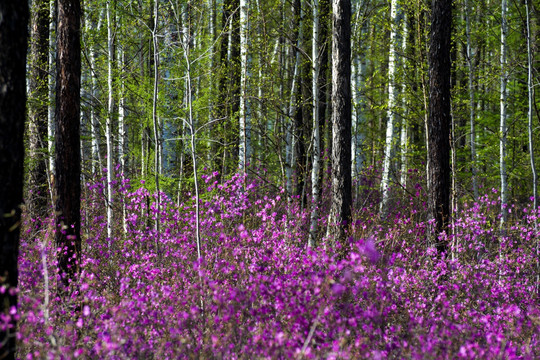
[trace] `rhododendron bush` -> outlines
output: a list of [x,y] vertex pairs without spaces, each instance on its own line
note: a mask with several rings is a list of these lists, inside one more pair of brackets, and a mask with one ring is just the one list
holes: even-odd
[[[83,208],[83,246],[80,277],[69,292],[72,298],[61,300],[58,289],[52,225],[36,230],[29,220],[22,238],[20,260],[19,358],[26,359],[171,359],[194,358],[238,359],[321,358],[360,359],[413,358],[417,359],[540,358],[540,312],[537,293],[537,256],[535,222],[538,215],[530,206],[512,208],[513,221],[504,233],[499,229],[497,193],[486,195],[476,204],[463,204],[445,238],[452,250],[442,257],[426,245],[429,222],[424,222],[425,196],[420,186],[407,198],[397,199],[389,219],[378,219],[376,198],[368,185],[360,187],[350,234],[351,252],[345,256],[325,245],[332,242],[322,238],[317,248],[307,249],[309,214],[298,199],[289,199],[285,192],[262,181],[236,176],[221,185],[211,175],[204,177],[206,188],[201,195],[201,233],[203,258],[198,260],[195,236],[195,198],[187,193],[182,204],[175,204],[163,193],[161,206],[156,206],[156,197],[143,186],[132,192],[126,180],[118,182],[115,207],[116,224],[114,240],[106,239],[103,183],[87,185]],[[322,202],[320,226],[324,229],[327,203]],[[125,206],[126,229],[121,221]],[[160,223],[158,234],[154,225],[157,217]]]

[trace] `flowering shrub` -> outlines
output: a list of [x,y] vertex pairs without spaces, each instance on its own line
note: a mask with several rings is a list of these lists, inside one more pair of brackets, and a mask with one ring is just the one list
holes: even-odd
[[[351,252],[346,258],[337,258],[324,240],[317,249],[306,248],[309,213],[279,190],[270,190],[261,183],[238,175],[219,185],[212,174],[204,177],[206,188],[202,197],[200,218],[203,258],[198,260],[195,238],[195,199],[189,195],[177,206],[164,193],[159,208],[155,196],[142,187],[130,193],[127,181],[117,181],[115,239],[106,240],[103,183],[88,185],[83,208],[83,249],[80,275],[71,299],[62,300],[58,294],[53,225],[36,231],[28,221],[22,238],[20,260],[19,358],[24,359],[143,359],[220,358],[235,359],[320,358],[360,359],[413,358],[417,359],[540,358],[540,313],[536,289],[537,257],[535,222],[539,213],[527,206],[502,235],[498,228],[498,201],[487,195],[457,214],[447,237],[451,251],[442,257],[426,245],[426,224],[421,221],[421,190],[398,203],[387,221],[379,221],[373,202],[355,208],[354,223],[350,230]],[[155,229],[155,220],[159,218],[159,234]],[[126,223],[122,224],[124,208]]]

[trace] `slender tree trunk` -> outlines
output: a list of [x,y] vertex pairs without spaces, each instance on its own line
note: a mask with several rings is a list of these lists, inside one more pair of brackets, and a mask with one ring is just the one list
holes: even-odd
[[55,205],[57,230],[56,235],[56,245],[60,250],[58,254],[58,269],[61,276],[61,282],[60,287],[66,290],[75,279],[78,273],[81,247],[80,228],[80,199],[81,195],[80,180],[81,171],[80,160],[80,84],[81,66],[80,23],[81,9],[79,0],[58,0],[57,43],[57,57],[56,102],[55,157],[56,179],[55,177],[56,201]]
[[14,360],[16,352],[16,339],[17,319],[10,315],[12,307],[17,308],[18,267],[20,223],[21,219],[21,206],[23,199],[24,141],[24,132],[26,112],[26,69],[27,29],[29,17],[28,1],[5,0],[0,2],[0,130],[0,203],[0,277],[2,285],[8,288],[0,290],[0,313],[3,317],[0,329],[0,358]]
[[118,103],[118,158],[120,166],[120,170],[124,175],[127,174],[127,170],[128,161],[127,156],[128,136],[126,122],[126,100],[125,81],[124,77],[125,55],[124,49],[120,46],[118,54],[118,61],[120,72],[119,76],[120,78],[119,105]]
[[[400,146],[401,158],[400,184],[405,190],[407,187],[407,183],[408,165],[407,161],[408,153],[408,139],[409,125],[408,120],[409,108],[409,104],[407,100],[407,89],[406,82],[403,80],[402,89],[402,95],[403,115],[401,121]],[[402,21],[404,26],[402,41],[402,53],[407,55],[408,49],[408,38],[409,34],[407,12],[403,12],[404,17]],[[404,55],[404,60],[402,63],[407,72],[409,69],[409,65],[407,61],[406,55]]]
[[342,254],[347,253],[350,246],[346,236],[346,232],[351,220],[352,193],[350,168],[351,168],[351,54],[351,0],[332,0],[332,124],[332,179],[331,192],[332,196],[328,229],[329,234],[334,236],[334,243],[340,242]]
[[501,192],[501,226],[504,226],[508,215],[507,204],[508,200],[507,187],[506,155],[507,135],[507,100],[508,94],[507,83],[508,79],[507,58],[507,34],[508,30],[507,17],[507,8],[508,10],[507,0],[502,0],[501,16],[502,20],[501,29],[501,44],[500,65],[501,69],[500,86],[500,170]]
[[249,0],[240,0],[240,55],[241,69],[240,92],[239,125],[240,132],[239,133],[239,168],[242,173],[246,174],[246,166],[249,164],[251,143],[250,142],[250,135],[251,119],[250,108],[248,100],[248,87],[249,71],[248,67],[249,63],[248,54],[248,40],[249,22],[248,18],[249,8]]
[[48,79],[48,57],[49,35],[49,1],[41,0],[34,2],[32,10],[30,53],[29,100],[29,143],[30,147],[29,182],[28,208],[31,216],[37,220],[40,226],[41,219],[46,216],[49,195],[48,190],[47,161],[47,141]]
[[352,104],[353,108],[351,154],[351,171],[353,179],[356,179],[356,189],[353,189],[353,196],[359,194],[360,174],[364,161],[363,147],[365,138],[366,130],[363,128],[367,125],[365,115],[366,109],[365,90],[366,61],[364,39],[366,39],[366,33],[368,26],[368,19],[360,19],[361,11],[358,2],[352,6],[355,7],[356,19],[354,23],[353,30],[354,37],[353,44],[353,48],[357,51],[353,51],[352,72]]
[[[209,133],[209,139],[215,140],[208,143],[208,162],[212,162],[215,156],[216,142],[216,138],[215,134],[217,127],[215,123],[218,115],[215,110],[215,96],[217,95],[215,90],[216,86],[215,76],[209,76],[209,87],[210,95],[208,99],[208,103],[209,125],[208,129]],[[208,50],[210,54],[210,68],[215,69],[217,65],[216,58],[217,30],[217,21],[216,0],[209,0],[209,9],[210,13],[209,20],[210,44]]]
[[533,204],[535,211],[538,207],[538,198],[537,185],[538,181],[537,172],[535,164],[534,145],[533,119],[534,105],[534,96],[533,73],[534,68],[533,59],[533,55],[531,33],[530,25],[531,26],[529,3],[530,0],[526,0],[527,32],[528,73],[528,126],[529,150],[532,173],[533,200]]
[[[534,99],[533,76],[533,55],[531,33],[531,25],[529,3],[530,0],[526,0],[525,5],[526,12],[527,32],[528,75],[528,130],[529,150],[532,174],[533,200],[533,207],[535,211],[538,211],[538,203],[537,182],[538,184],[537,172],[535,164],[534,146],[533,137],[534,136],[533,129],[533,115]],[[536,265],[537,269],[536,284],[536,292],[539,293],[540,283],[540,262],[539,257],[540,243],[540,239],[536,238]],[[535,216],[534,225],[536,231],[538,228],[537,219]]]
[[390,41],[389,62],[388,75],[389,73],[388,98],[387,123],[385,143],[385,148],[383,164],[383,170],[381,182],[381,187],[382,199],[380,205],[380,216],[385,217],[388,211],[389,189],[389,175],[393,156],[394,140],[394,128],[397,106],[396,67],[398,63],[398,56],[397,49],[399,46],[398,42],[401,17],[400,11],[398,8],[397,0],[391,0],[391,30]]
[[114,160],[113,148],[114,148],[112,135],[113,131],[113,120],[115,105],[113,82],[113,69],[115,56],[114,51],[114,36],[112,6],[113,8],[112,0],[108,0],[106,5],[107,29],[108,61],[107,59],[108,71],[107,83],[108,95],[108,102],[106,128],[107,167],[107,235],[110,248],[112,242],[113,212],[113,187],[114,171],[113,158]]
[[159,1],[154,1],[154,26],[152,32],[153,47],[154,69],[153,97],[152,116],[155,146],[154,151],[154,168],[156,192],[156,219],[155,223],[156,237],[155,241],[156,251],[159,255],[160,213],[160,204],[161,200],[160,191],[159,175],[160,161],[160,140],[157,109],[158,97],[159,73],[159,61],[160,61],[158,45],[158,35],[157,33],[159,17]]
[[[128,142],[127,129],[125,119],[126,115],[125,90],[125,83],[123,71],[125,64],[125,54],[124,49],[120,46],[119,51],[118,60],[120,72],[120,91],[119,95],[118,118],[118,157],[122,179],[126,179],[128,170],[127,165],[127,146]],[[125,203],[122,201],[122,222],[124,233],[125,235],[127,233],[126,210]]]
[[[97,93],[98,86],[96,68],[95,49],[93,45],[90,45],[89,50],[89,57],[91,76],[91,88],[90,93],[91,101],[90,112],[91,134],[91,141],[92,145],[91,150],[92,161],[91,164],[92,174],[96,175],[101,174],[102,169],[102,165],[100,147],[100,126],[99,119],[96,113],[98,92]],[[96,29],[98,33],[102,25],[102,18],[100,15]]]
[[[331,70],[329,72],[330,64],[331,43],[330,32],[330,0],[319,0],[319,17],[320,29],[319,33],[320,53],[319,88],[319,107],[318,111],[319,115],[320,148],[321,156],[327,151],[329,152],[330,142],[324,140],[325,128],[331,128],[330,111],[331,107],[329,103],[331,88],[329,78]],[[324,185],[324,181],[328,167],[324,166],[325,162],[322,157],[320,160],[320,183]],[[326,132],[331,134],[331,131]]]
[[452,0],[432,0],[432,19],[429,58],[429,67],[430,83],[429,92],[430,96],[428,130],[429,196],[428,200],[429,218],[435,220],[434,226],[431,233],[432,241],[439,252],[446,252],[447,244],[438,240],[439,234],[447,230],[450,213],[450,129],[451,121],[450,90],[451,60],[450,56],[452,15],[451,11],[452,5]]
[[191,67],[190,56],[190,51],[189,40],[184,43],[184,53],[186,64],[186,75],[187,87],[186,89],[187,93],[186,100],[187,98],[188,116],[187,123],[190,133],[190,151],[192,160],[194,181],[195,199],[195,212],[196,220],[195,224],[197,253],[199,261],[201,260],[203,255],[202,252],[200,230],[200,201],[198,181],[197,161],[196,144],[193,112],[192,99],[191,93],[192,93]]
[[49,91],[48,96],[48,125],[47,134],[48,138],[49,174],[49,185],[51,197],[51,201],[53,200],[54,186],[51,182],[55,172],[53,150],[54,152],[55,108],[55,99],[56,77],[54,76],[56,68],[56,29],[57,13],[56,0],[50,0],[50,6],[49,10],[50,14],[49,29],[49,51],[48,56],[49,68],[48,87]]
[[[290,132],[286,135],[291,138],[287,143],[290,148],[289,166],[287,176],[287,189],[290,195],[294,194],[299,195],[301,187],[302,177],[301,171],[303,166],[303,131],[302,94],[302,67],[300,50],[302,46],[302,28],[303,24],[302,19],[303,15],[302,4],[301,0],[295,0],[292,7],[294,20],[293,22],[294,32],[292,40],[291,53],[294,60],[294,67],[289,112],[289,117],[291,122],[289,125]],[[296,174],[295,188],[293,190],[293,179]]]
[[313,16],[312,54],[313,68],[312,80],[313,102],[313,155],[311,179],[312,183],[312,201],[310,219],[310,227],[308,243],[308,247],[315,247],[317,239],[319,211],[320,177],[320,138],[319,115],[319,78],[320,64],[319,29],[320,25],[319,20],[319,4],[318,0],[313,0],[312,6]]
[[293,76],[291,88],[291,93],[288,112],[289,116],[289,120],[286,126],[286,161],[287,165],[286,174],[286,188],[289,195],[292,195],[293,191],[293,175],[294,165],[296,162],[296,153],[295,149],[296,147],[297,135],[294,130],[294,122],[299,115],[298,96],[301,87],[299,83],[300,81],[300,55],[297,51],[293,59],[294,59],[293,70]]

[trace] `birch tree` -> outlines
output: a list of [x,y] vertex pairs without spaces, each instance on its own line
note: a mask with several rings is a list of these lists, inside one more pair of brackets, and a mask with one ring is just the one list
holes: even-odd
[[113,7],[112,0],[108,0],[106,6],[107,28],[107,45],[108,53],[107,64],[108,74],[107,78],[108,100],[106,127],[107,168],[107,235],[110,247],[112,240],[113,214],[113,172],[114,174],[113,165],[113,149],[114,149],[112,133],[113,133],[113,120],[115,105],[113,83],[113,69],[115,56],[114,51],[114,36],[112,6]]
[[387,119],[385,143],[385,149],[383,161],[383,169],[381,183],[381,187],[382,199],[380,205],[380,212],[381,216],[386,216],[388,209],[389,185],[389,179],[391,163],[393,156],[395,119],[397,110],[397,98],[396,73],[396,67],[398,63],[398,54],[397,50],[399,47],[398,41],[401,18],[401,12],[398,7],[397,0],[391,0],[391,26],[388,77],[389,75],[388,96],[388,102]]
[[[49,180],[55,172],[53,151],[54,147],[55,112],[54,103],[55,105],[55,91],[56,85],[55,81],[56,59],[56,30],[57,12],[56,1],[50,1],[49,14],[50,19],[49,24],[49,39],[48,66],[49,70],[48,85],[49,92],[48,93],[48,126],[47,130],[48,140],[48,146],[49,164],[48,168],[49,172]],[[50,188],[51,198],[52,200],[53,186],[49,182]]]
[[156,193],[156,219],[155,223],[156,237],[155,244],[158,255],[159,253],[160,214],[160,204],[161,200],[159,179],[160,159],[160,140],[157,109],[158,103],[159,68],[159,62],[160,60],[158,44],[158,34],[159,8],[159,1],[154,1],[154,7],[153,11],[154,15],[154,22],[152,32],[152,36],[154,67],[153,93],[152,102],[152,117],[154,136],[154,169]]
[[313,155],[311,179],[312,185],[312,201],[310,219],[310,228],[308,246],[313,247],[316,245],[318,226],[319,210],[318,212],[320,187],[320,156],[321,152],[320,147],[319,109],[319,74],[320,70],[319,41],[319,0],[313,0],[312,6],[313,16],[312,56],[313,65],[312,72],[313,109]]
[[529,152],[531,165],[532,175],[533,201],[534,210],[538,210],[538,200],[537,185],[538,181],[537,172],[535,164],[534,145],[533,119],[534,103],[533,71],[534,67],[533,60],[533,55],[531,35],[531,25],[529,3],[530,0],[526,0],[525,4],[527,32],[527,56],[528,60],[527,73],[528,103],[528,130]]
[[250,142],[250,138],[251,116],[249,107],[248,96],[249,63],[248,58],[248,38],[249,26],[248,22],[249,4],[249,0],[240,0],[240,51],[241,69],[240,92],[239,125],[239,167],[241,172],[246,173],[246,167],[249,163],[251,143]]
[[[94,175],[100,174],[102,170],[102,165],[100,147],[100,126],[99,119],[96,113],[97,101],[98,91],[97,93],[98,86],[97,69],[95,49],[95,44],[92,43],[89,47],[89,61],[91,76],[91,84],[90,95],[91,99],[90,114],[91,138],[91,155],[92,159],[91,164],[91,170]],[[99,16],[95,30],[99,32],[102,25],[102,16]],[[89,23],[88,20],[86,23],[87,27]]]
[[508,79],[507,58],[507,35],[508,31],[507,14],[508,7],[507,0],[502,0],[501,11],[500,66],[500,128],[499,132],[500,138],[499,144],[500,150],[500,171],[501,213],[501,226],[504,226],[507,219],[508,212],[507,207],[508,198],[507,189],[506,150],[507,142],[507,100],[508,94],[507,83]]
[[[403,80],[402,89],[402,97],[403,115],[401,121],[400,143],[401,159],[400,184],[405,190],[407,186],[408,160],[407,162],[408,152],[408,142],[409,124],[407,119],[409,112],[409,104],[406,95],[407,89],[406,82]],[[403,17],[402,21],[403,25],[402,48],[402,53],[407,54],[408,48],[408,43],[409,31],[407,11],[402,13]],[[409,69],[408,63],[406,60],[402,63],[407,70]],[[406,59],[406,55],[403,58]]]

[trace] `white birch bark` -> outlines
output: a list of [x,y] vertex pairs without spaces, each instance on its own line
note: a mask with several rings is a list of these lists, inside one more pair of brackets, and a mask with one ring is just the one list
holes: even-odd
[[155,1],[154,8],[154,27],[152,31],[154,65],[153,101],[152,114],[155,147],[154,150],[155,154],[154,159],[154,167],[156,191],[156,220],[155,224],[156,236],[156,250],[159,254],[159,240],[158,240],[160,229],[160,203],[161,199],[159,181],[160,157],[160,139],[157,109],[159,76],[159,61],[160,61],[158,45],[158,36],[157,31],[159,15],[159,1]]
[[[184,53],[186,64],[186,85],[187,97],[186,95],[188,111],[187,126],[189,128],[190,136],[190,150],[193,167],[195,198],[195,211],[196,219],[195,223],[196,237],[196,242],[198,259],[202,260],[202,253],[200,231],[200,200],[198,182],[198,178],[195,135],[196,135],[194,122],[192,100],[192,85],[191,74],[190,51],[189,41],[184,41]],[[202,304],[202,297],[201,302]]]
[[312,54],[313,67],[312,72],[313,111],[313,161],[311,178],[312,184],[312,202],[310,218],[310,227],[308,243],[308,247],[315,247],[317,238],[319,213],[318,208],[319,204],[320,182],[320,139],[319,116],[319,81],[318,83],[320,69],[319,46],[319,4],[318,0],[313,0],[312,6],[313,16]]
[[394,127],[397,102],[397,90],[395,82],[396,66],[398,54],[396,50],[397,46],[399,26],[400,20],[398,10],[397,0],[391,0],[391,31],[390,40],[389,63],[388,75],[389,79],[388,92],[388,99],[387,122],[385,144],[385,149],[383,161],[383,170],[381,184],[382,199],[380,205],[380,212],[381,216],[385,216],[388,210],[389,180],[391,161],[393,157]]
[[[406,94],[406,83],[407,82],[403,81],[402,88],[402,102],[404,114],[401,121],[400,144],[401,157],[400,162],[401,162],[400,181],[401,186],[406,190],[407,184],[408,162],[407,163],[408,143],[408,126],[407,117],[409,108],[405,94]],[[403,29],[402,52],[404,54],[406,54],[407,48],[408,30],[407,19],[406,14],[403,14]]]
[[[91,99],[90,114],[91,138],[91,154],[92,158],[91,167],[93,174],[101,174],[102,168],[102,162],[100,148],[100,126],[98,117],[96,114],[97,101],[96,101],[98,94],[97,90],[98,86],[96,70],[96,63],[95,48],[93,44],[89,48],[89,57],[91,76],[91,86],[90,95]],[[103,14],[102,12],[96,27],[97,33],[101,29]]]
[[[56,1],[50,1],[50,8],[49,45],[50,48],[48,61],[50,74],[48,78],[49,99],[48,112],[48,148],[49,160],[48,164],[49,168],[49,178],[53,177],[55,173],[55,169],[53,152],[54,144],[55,110],[54,106],[55,102],[55,78],[54,74],[56,73],[56,34],[55,30],[56,18],[56,6],[55,8]],[[53,198],[52,191],[53,187],[49,183],[49,187],[51,194],[51,198]]]
[[[125,85],[124,81],[123,70],[125,63],[125,53],[122,47],[120,47],[118,53],[118,61],[120,72],[120,87],[118,111],[118,156],[121,168],[120,170],[123,180],[126,176],[127,168],[127,141],[128,143],[127,130],[125,120],[126,113],[125,102]],[[122,205],[122,222],[124,233],[125,235],[127,233],[126,210],[124,202]]]
[[248,31],[249,27],[248,22],[249,0],[240,0],[240,50],[241,70],[240,93],[239,122],[240,133],[239,136],[239,167],[241,172],[246,173],[246,167],[249,163],[250,149],[250,126],[251,120],[249,110],[249,106],[247,98],[249,71],[248,67],[249,63],[248,56]]
[[125,85],[122,70],[125,64],[125,52],[121,46],[118,51],[118,58],[119,68],[121,69],[120,78],[120,88],[118,110],[118,156],[119,162],[121,166],[121,172],[124,173],[127,171],[126,167],[127,163],[126,154],[128,137],[127,136],[127,130],[125,120],[126,115],[125,98]]
[[112,6],[112,0],[108,0],[106,6],[107,28],[108,62],[108,76],[107,80],[108,88],[108,107],[106,125],[106,136],[107,158],[107,235],[109,243],[109,247],[111,246],[112,238],[113,212],[112,202],[113,202],[112,186],[113,180],[113,147],[112,128],[114,107],[113,80],[114,47],[114,39],[111,8]]
[[500,165],[501,197],[501,226],[506,222],[508,213],[507,206],[508,199],[507,188],[506,154],[507,136],[507,98],[508,94],[507,83],[508,79],[507,58],[507,34],[508,30],[507,17],[507,11],[508,9],[507,0],[502,0],[501,17],[502,17],[501,32],[501,44],[500,65],[501,69],[500,88]]
[[530,21],[529,2],[531,0],[526,0],[525,4],[526,6],[527,38],[528,69],[528,127],[529,149],[530,159],[532,172],[533,202],[534,209],[537,210],[538,204],[537,183],[538,183],[536,166],[535,165],[533,134],[533,122],[534,100],[533,75],[533,63],[531,37]]

